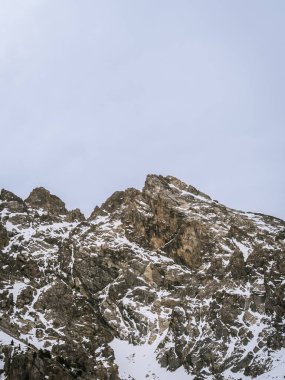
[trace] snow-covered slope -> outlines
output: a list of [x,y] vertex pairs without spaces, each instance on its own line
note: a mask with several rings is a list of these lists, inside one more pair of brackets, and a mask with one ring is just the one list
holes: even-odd
[[283,379],[285,374],[283,369],[285,340],[284,328],[285,250],[285,224],[282,220],[268,216],[229,209],[196,189],[174,178],[151,175],[147,177],[143,191],[129,189],[114,194],[86,220],[79,210],[67,211],[63,202],[43,188],[36,188],[25,201],[3,189],[0,198],[0,330],[27,347],[16,352],[8,338],[0,341],[0,376],[13,380],[27,374],[33,379],[176,379]]

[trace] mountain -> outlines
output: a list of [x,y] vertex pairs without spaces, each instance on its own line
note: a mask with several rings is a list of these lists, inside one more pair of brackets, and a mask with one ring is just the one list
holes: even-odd
[[0,380],[62,380],[175,379],[179,380],[190,379],[285,379],[285,301],[285,221],[270,216],[230,209],[207,195],[171,176],[148,175],[142,192],[133,188],[116,192],[100,206],[96,207],[88,219],[78,210],[68,211],[61,200],[44,188],[35,188],[25,201],[3,188],[0,195]]

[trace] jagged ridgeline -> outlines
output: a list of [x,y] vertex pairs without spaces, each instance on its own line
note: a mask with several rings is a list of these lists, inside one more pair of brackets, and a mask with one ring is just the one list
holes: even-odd
[[149,175],[142,191],[131,189],[114,193],[101,207],[96,207],[88,219],[77,209],[69,212],[62,201],[43,188],[35,188],[27,199],[23,200],[9,191],[2,190],[0,197],[0,380],[57,380],[178,379],[284,379],[285,371],[284,297],[285,279],[285,224],[282,220],[269,216],[230,209],[197,190],[173,177]]

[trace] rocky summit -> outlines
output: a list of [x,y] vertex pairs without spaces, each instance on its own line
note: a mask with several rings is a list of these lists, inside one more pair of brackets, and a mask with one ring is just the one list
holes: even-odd
[[116,192],[100,206],[96,207],[88,219],[78,210],[68,211],[63,201],[43,188],[35,188],[25,201],[3,188],[0,195],[0,380],[93,380],[154,379],[158,380],[215,379],[219,380],[258,379],[285,379],[285,301],[285,221],[270,216],[231,209],[212,199],[207,195],[173,177],[148,175],[142,192],[133,188]]

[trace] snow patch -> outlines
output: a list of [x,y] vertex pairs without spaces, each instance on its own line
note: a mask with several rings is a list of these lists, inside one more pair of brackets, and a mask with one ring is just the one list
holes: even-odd
[[250,247],[249,247],[242,243],[237,241],[236,239],[233,239],[234,244],[237,246],[242,253],[244,258],[244,261],[246,261],[250,253],[249,250],[250,252]]
[[146,343],[141,345],[134,345],[126,341],[116,338],[109,344],[114,351],[115,357],[115,361],[119,368],[119,375],[122,380],[132,379],[139,380],[145,380],[146,378],[150,380],[190,380],[195,378],[186,372],[183,367],[178,368],[175,372],[169,372],[166,368],[162,368],[156,360],[156,350],[159,344],[164,338],[166,336],[167,330],[151,344]]
[[23,289],[25,289],[27,286],[27,284],[23,282],[17,282],[13,284],[13,288],[9,290],[10,295],[12,292],[13,296],[13,300],[14,304],[16,304],[18,296],[19,296]]

